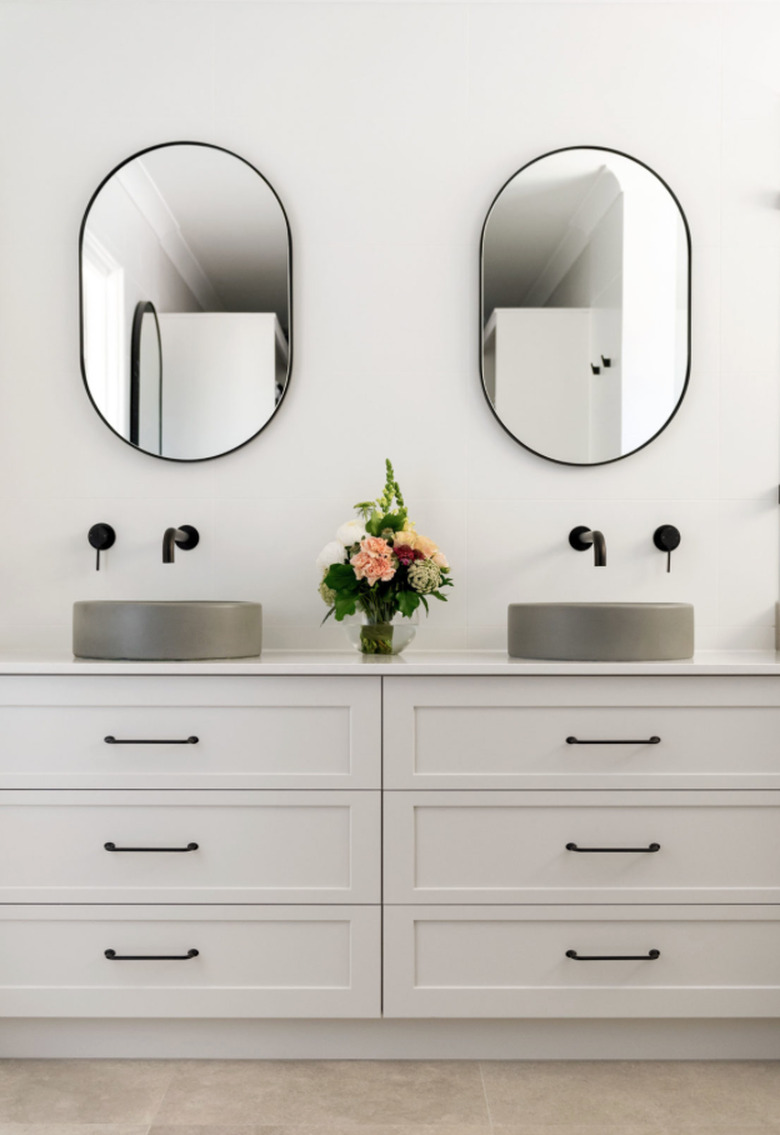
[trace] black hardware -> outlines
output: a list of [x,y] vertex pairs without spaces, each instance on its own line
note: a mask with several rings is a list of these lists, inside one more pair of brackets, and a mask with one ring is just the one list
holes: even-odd
[[187,960],[199,956],[199,951],[193,948],[183,955],[119,955],[114,949],[105,949],[104,956],[109,960],[150,960],[154,961],[163,960]]
[[570,531],[568,539],[570,546],[579,551],[586,551],[593,547],[595,566],[606,566],[607,561],[606,548],[606,542],[602,532],[593,530],[587,526],[577,526]]
[[200,846],[194,842],[189,843],[186,847],[118,847],[112,842],[108,842],[104,844],[104,849],[110,852],[150,852],[183,853],[198,850]]
[[570,745],[587,745],[638,744],[650,744],[652,745],[661,743],[661,737],[653,735],[649,738],[643,739],[633,739],[629,740],[615,739],[604,740],[598,739],[589,740],[579,739],[573,736],[566,737],[566,743]]
[[601,359],[602,363],[605,368],[610,368],[612,364],[611,358],[607,358],[601,354]]
[[116,538],[116,534],[114,529],[110,524],[104,523],[99,523],[94,525],[89,529],[88,536],[88,541],[91,547],[96,549],[96,570],[100,571],[100,553],[110,548],[114,545]]
[[185,739],[118,739],[111,735],[104,737],[104,742],[108,744],[127,745],[161,745],[159,744],[173,745],[198,744],[200,739],[196,736],[191,736]]
[[653,543],[657,549],[667,553],[667,574],[671,569],[671,554],[679,545],[681,541],[681,535],[679,530],[673,525],[666,524],[661,526],[656,529],[653,535]]
[[591,363],[590,366],[593,375],[599,375],[601,371],[600,367],[596,365]]
[[574,950],[567,950],[565,956],[574,960],[583,961],[597,961],[628,960],[632,961],[637,960],[656,960],[660,955],[660,951],[656,949],[652,949],[645,955],[620,955],[594,956],[580,955]]
[[592,847],[580,847],[575,843],[566,843],[566,850],[583,853],[634,853],[645,852],[654,853],[660,851],[661,844],[654,842],[645,847],[618,848]]
[[162,543],[162,563],[173,563],[175,547],[185,550],[191,550],[197,546],[200,538],[198,530],[190,525],[182,525],[177,528],[171,527],[165,530]]

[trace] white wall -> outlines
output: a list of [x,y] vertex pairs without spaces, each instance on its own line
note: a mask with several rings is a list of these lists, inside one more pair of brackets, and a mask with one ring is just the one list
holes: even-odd
[[[507,601],[544,598],[666,598],[696,603],[699,646],[770,647],[778,584],[778,378],[780,374],[780,9],[776,3],[263,3],[72,0],[4,0],[0,16],[0,645],[68,646],[71,601],[92,596],[232,596],[265,602],[267,646],[341,646],[340,627],[324,627],[313,559],[356,501],[380,493],[385,455],[391,456],[417,525],[440,542],[451,559],[456,588],[417,636],[421,647],[502,647]],[[118,161],[147,145],[177,139],[209,140],[234,150],[261,169],[280,194],[290,217],[294,255],[294,358],[290,391],[278,415],[255,442],[227,458],[196,465],[167,464],[130,450],[99,422],[83,391],[78,364],[77,234],[83,211],[97,183]],[[693,238],[693,368],[689,393],[673,425],[652,446],[613,466],[576,470],[547,463],[519,448],[498,426],[480,391],[478,361],[478,240],[494,192],[514,170],[544,151],[577,143],[611,146],[642,159],[669,182],[686,210]],[[600,527],[607,535],[610,567],[601,571],[567,545],[567,532],[577,523]],[[159,562],[164,527],[183,522],[200,527],[202,544],[169,567]],[[85,533],[96,520],[113,523],[119,536],[99,575]],[[671,576],[651,543],[653,529],[674,522],[684,533]]]

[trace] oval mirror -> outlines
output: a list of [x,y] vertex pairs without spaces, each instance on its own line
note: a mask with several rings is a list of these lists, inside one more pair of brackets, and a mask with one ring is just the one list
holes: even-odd
[[678,200],[662,179],[644,164],[617,151],[596,147],[574,147],[551,152],[527,164],[509,179],[494,200],[483,227],[481,247],[481,364],[484,393],[498,420],[516,441],[543,458],[570,465],[598,465],[622,459],[653,441],[675,415],[686,390],[690,366],[690,234]]
[[149,454],[178,462],[205,460],[230,452],[255,437],[275,414],[288,386],[291,358],[291,238],[286,214],[272,186],[251,164],[227,150],[204,143],[178,142],[151,147],[125,160],[104,179],[89,202],[80,232],[81,363],[84,380],[94,407],[110,428],[128,443]]

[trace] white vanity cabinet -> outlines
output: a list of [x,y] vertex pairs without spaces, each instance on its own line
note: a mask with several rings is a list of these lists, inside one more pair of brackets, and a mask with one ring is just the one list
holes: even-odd
[[[147,1018],[248,1020],[360,1018],[377,1030],[411,1030],[434,1018],[595,1019],[780,1018],[780,663],[759,672],[713,672],[694,663],[602,672],[591,666],[536,669],[499,659],[481,674],[479,660],[365,660],[344,655],[330,663],[310,660],[160,667],[62,663],[58,671],[0,674],[0,1018]],[[348,1054],[367,1055],[364,1032],[354,1031]],[[396,1051],[406,1052],[414,1031],[402,1031]]]
[[780,1013],[780,685],[774,676],[393,676],[384,681],[385,1016],[392,1017],[776,1017]]
[[229,1017],[377,1017],[381,1006],[380,880],[381,681],[374,677],[118,674],[6,675],[0,687],[0,1016]]

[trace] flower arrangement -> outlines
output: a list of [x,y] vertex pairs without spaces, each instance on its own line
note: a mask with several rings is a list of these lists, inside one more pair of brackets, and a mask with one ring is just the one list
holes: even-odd
[[360,610],[365,617],[360,636],[360,650],[365,654],[394,654],[392,619],[398,614],[410,619],[421,604],[428,613],[428,596],[447,601],[441,590],[451,585],[448,560],[433,541],[417,532],[408,514],[391,462],[386,459],[386,481],[383,494],[377,501],[360,502],[354,506],[359,518],[344,523],[316,559],[323,575],[318,592],[330,609],[322,622],[333,614],[338,622]]

